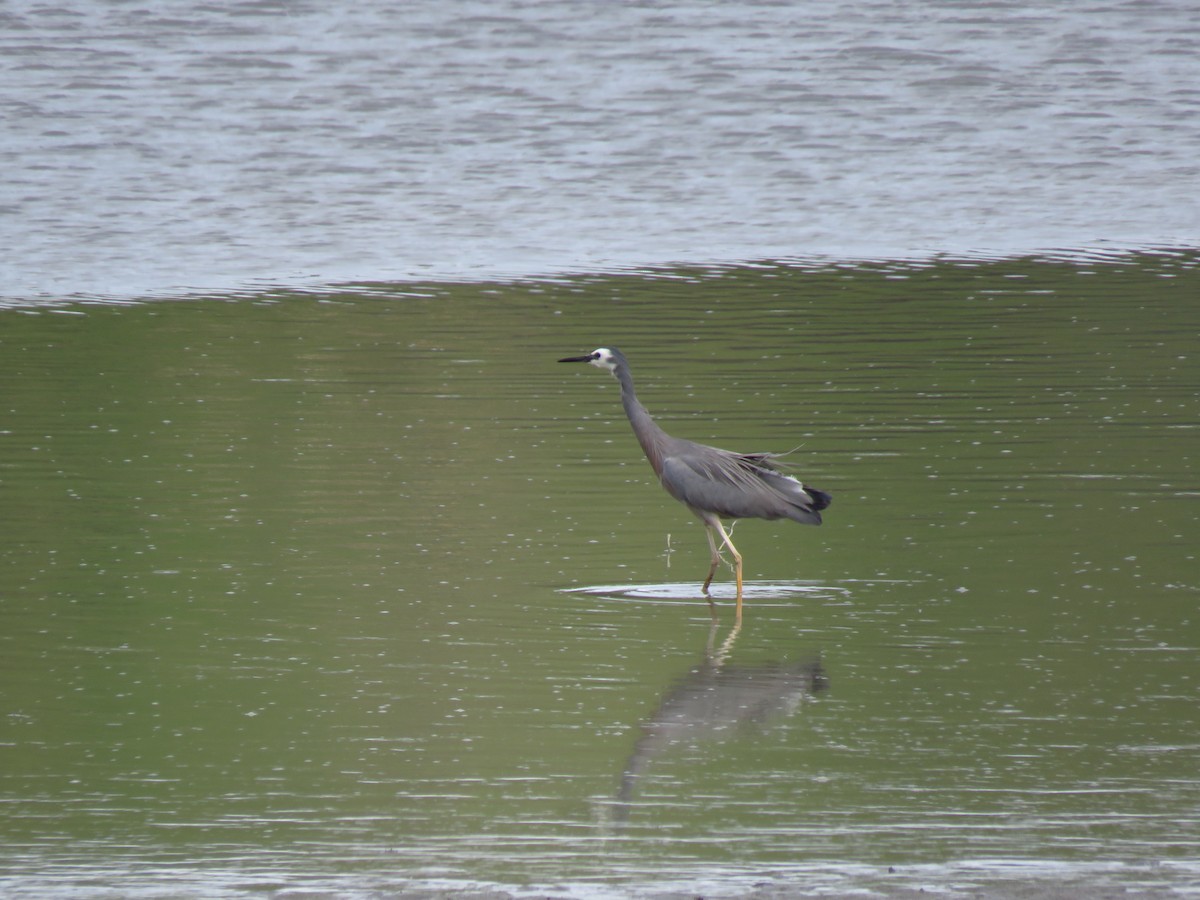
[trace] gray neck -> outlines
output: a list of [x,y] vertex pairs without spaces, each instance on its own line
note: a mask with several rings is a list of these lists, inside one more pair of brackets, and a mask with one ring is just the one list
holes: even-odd
[[668,436],[653,420],[648,412],[636,397],[631,376],[624,366],[619,366],[614,373],[620,383],[622,403],[634,433],[655,472],[661,474],[665,446]]

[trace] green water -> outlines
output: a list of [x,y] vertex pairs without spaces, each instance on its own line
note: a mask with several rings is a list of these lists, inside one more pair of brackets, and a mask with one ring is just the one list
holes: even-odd
[[[1195,256],[1147,255],[1096,261],[1023,260],[674,271],[521,284],[360,286],[335,294],[244,296],[146,304],[0,310],[0,699],[1,889],[14,896],[154,893],[199,897],[309,888],[350,896],[434,884],[717,887],[765,882],[817,889],[994,881],[1032,871],[1089,883],[1194,887],[1200,879],[1200,567],[1197,563],[1200,271]],[[607,344],[629,355],[642,400],[670,433],[737,450],[791,450],[798,475],[835,495],[823,528],[746,520],[735,531],[749,583],[744,627],[731,634],[731,573],[717,573],[722,619],[714,634],[699,589],[709,557],[700,525],[659,489],[622,416],[616,382],[598,370],[554,362]]]

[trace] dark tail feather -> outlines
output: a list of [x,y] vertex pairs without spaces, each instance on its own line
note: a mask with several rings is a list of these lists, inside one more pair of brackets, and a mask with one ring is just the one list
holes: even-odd
[[822,510],[830,506],[832,499],[831,495],[827,493],[814,488],[808,485],[804,485],[804,490],[812,499],[811,508],[816,511]]

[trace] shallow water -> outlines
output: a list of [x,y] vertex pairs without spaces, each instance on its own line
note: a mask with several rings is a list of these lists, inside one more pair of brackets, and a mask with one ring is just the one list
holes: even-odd
[[450,0],[426,4],[273,2],[49,4],[15,0],[0,16],[1,207],[6,252],[0,262],[0,298],[17,301],[86,297],[123,298],[365,280],[477,279],[770,258],[924,258],[933,254],[1005,256],[1056,249],[1196,247],[1200,232],[1195,186],[1200,179],[1200,23],[1190,2],[1099,0],[1087,3],[875,2],[668,4]]
[[[714,268],[509,284],[376,286],[342,293],[0,312],[4,400],[0,770],[2,890],[7,896],[228,896],[310,890],[353,896],[472,884],[596,896],[651,888],[717,894],[766,883],[808,890],[959,886],[1047,876],[1074,884],[1195,888],[1200,881],[1196,483],[1198,268],[1194,254],[1119,257],[1090,263],[1027,259],[994,262]],[[733,633],[730,573],[717,574],[718,628],[698,592],[708,561],[700,526],[658,488],[626,425],[611,377],[553,360],[611,342],[630,355],[642,400],[671,433],[745,450],[791,450],[800,475],[835,495],[822,529],[746,520],[735,531],[748,577],[746,623]]]

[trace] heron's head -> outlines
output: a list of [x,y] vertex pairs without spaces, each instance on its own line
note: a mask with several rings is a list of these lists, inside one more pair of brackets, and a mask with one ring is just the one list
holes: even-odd
[[625,362],[624,357],[619,350],[607,348],[598,348],[591,353],[582,356],[563,358],[558,362],[585,362],[614,374],[618,365]]

